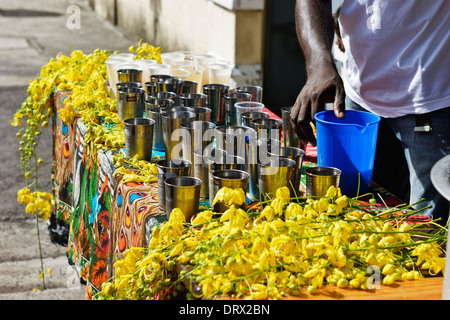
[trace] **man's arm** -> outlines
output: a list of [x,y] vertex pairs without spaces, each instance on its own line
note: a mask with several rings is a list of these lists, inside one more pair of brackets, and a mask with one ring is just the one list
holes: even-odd
[[296,29],[299,42],[305,57],[307,77],[307,81],[297,98],[291,113],[291,124],[305,147],[308,141],[313,145],[317,144],[310,123],[314,118],[314,114],[325,109],[325,103],[333,103],[333,108],[335,113],[338,118],[343,118],[345,110],[345,94],[342,81],[337,71],[331,51],[334,37],[334,24],[331,6],[331,0],[297,0],[295,9]]

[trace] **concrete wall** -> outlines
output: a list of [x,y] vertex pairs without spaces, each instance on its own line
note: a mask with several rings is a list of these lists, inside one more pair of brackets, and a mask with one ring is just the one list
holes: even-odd
[[264,43],[264,0],[85,0],[101,17],[122,28],[132,35],[142,39],[153,45],[161,47],[164,52],[183,50],[190,50],[198,54],[213,53],[237,66],[234,72],[238,84],[261,84],[261,66],[263,61]]

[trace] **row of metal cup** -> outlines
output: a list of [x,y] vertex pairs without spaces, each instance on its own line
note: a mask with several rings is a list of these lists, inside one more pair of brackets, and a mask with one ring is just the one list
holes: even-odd
[[[203,181],[209,178],[203,180],[192,176],[192,163],[186,160],[160,160],[157,162],[158,174],[159,204],[161,209],[166,211],[169,217],[172,210],[178,207],[184,214],[187,221],[199,211],[199,204],[202,192]],[[220,164],[214,162],[209,164],[208,171],[210,175],[210,189],[215,195],[222,187],[227,187],[233,189],[239,188],[244,190],[248,190],[249,178],[249,173],[242,169],[238,163]],[[293,158],[287,158],[281,157],[266,166],[262,166],[261,171],[267,171],[260,175],[259,182],[261,186],[261,202],[268,199],[262,198],[265,192],[274,192],[278,187],[286,186],[286,179],[291,176],[291,172],[295,166]],[[316,196],[324,196],[331,185],[338,187],[340,175],[340,170],[332,167],[311,167],[306,170],[307,178],[307,191],[309,195]],[[229,209],[227,205],[219,201],[214,204],[214,211],[218,213],[222,213]],[[240,207],[245,209],[245,201]],[[225,155],[222,149],[219,154]],[[272,165],[276,162],[277,167]],[[263,207],[266,202],[262,202]]]
[[302,165],[305,153],[302,149],[294,147],[281,147],[281,140],[282,121],[277,119],[263,118],[252,119],[249,126],[217,126],[211,122],[194,120],[192,112],[184,111],[186,115],[191,114],[191,118],[178,119],[178,127],[170,127],[172,133],[170,140],[172,144],[169,150],[166,149],[166,159],[175,161],[186,160],[193,166],[190,175],[202,181],[200,196],[212,201],[215,195],[212,177],[215,170],[238,170],[246,172],[249,186],[244,189],[252,200],[264,200],[263,195],[270,192],[273,196],[277,188],[284,186],[290,187],[292,197],[299,196],[300,178]]
[[[290,125],[283,125],[283,121],[271,118],[268,113],[263,112],[262,95],[262,88],[255,86],[238,87],[232,90],[225,84],[204,84],[200,94],[195,82],[180,79],[168,74],[151,75],[149,82],[142,86],[142,72],[131,68],[117,70],[118,80],[116,88],[119,115],[125,122],[126,150],[127,156],[139,155],[139,158],[151,161],[153,149],[166,152],[166,167],[175,168],[177,163],[185,166],[182,172],[170,173],[171,169],[159,169],[158,180],[159,185],[160,207],[170,212],[173,207],[181,206],[178,200],[190,205],[182,210],[188,215],[197,211],[200,197],[213,201],[216,192],[223,186],[235,187],[239,186],[246,191],[252,200],[264,200],[266,194],[274,194],[277,188],[288,185],[292,196],[298,196],[300,174],[304,154],[303,150],[293,147],[281,147],[281,130],[290,129]],[[186,193],[181,193],[181,189],[193,189],[190,196]],[[163,177],[159,174],[166,171],[175,176]],[[179,175],[184,179],[174,179]],[[158,168],[165,167],[160,163]],[[193,194],[194,200],[189,202]]]
[[[233,92],[229,93],[229,86],[218,84],[203,85],[203,93],[196,93],[197,87],[195,82],[178,79],[170,75],[154,75],[150,76],[151,81],[146,83],[145,90],[141,84],[141,71],[137,69],[124,69],[118,71],[119,81],[116,86],[118,111],[119,117],[123,120],[138,118],[148,118],[154,120],[152,140],[154,149],[160,151],[166,151],[166,157],[171,158],[170,154],[174,144],[166,138],[179,127],[182,121],[188,122],[192,120],[192,113],[187,115],[186,111],[195,112],[195,120],[210,121],[218,125],[224,124],[225,114],[225,105],[232,105],[239,95],[245,95],[245,99],[252,99],[253,95],[242,91],[245,90],[259,92],[258,98],[262,95],[258,87],[239,87]],[[261,109],[263,103],[246,101],[238,103],[258,104]],[[143,123],[144,119],[138,122]]]

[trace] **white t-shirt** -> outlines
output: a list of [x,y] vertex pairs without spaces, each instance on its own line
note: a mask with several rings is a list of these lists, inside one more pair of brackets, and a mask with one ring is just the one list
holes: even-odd
[[339,18],[342,38],[346,51],[343,74],[344,84],[347,96],[370,111],[383,117],[398,117],[409,114],[419,114],[440,109],[450,106],[450,0],[344,0]]

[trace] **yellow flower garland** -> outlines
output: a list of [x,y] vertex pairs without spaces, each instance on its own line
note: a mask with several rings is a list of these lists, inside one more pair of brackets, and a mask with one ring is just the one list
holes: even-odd
[[[446,238],[445,230],[441,230],[435,235],[429,235],[418,242],[413,240],[415,227],[407,223],[409,214],[387,218],[359,210],[356,199],[350,199],[340,194],[340,189],[331,188],[325,197],[317,199],[308,198],[299,203],[289,198],[289,189],[281,188],[261,212],[247,212],[230,203],[231,208],[222,214],[206,211],[200,212],[187,224],[179,208],[171,212],[169,221],[155,228],[148,248],[130,248],[124,259],[115,262],[116,276],[103,284],[99,299],[167,299],[179,295],[185,283],[190,283],[187,299],[200,298],[210,299],[236,297],[251,299],[283,299],[300,294],[303,289],[312,295],[325,284],[364,290],[370,289],[371,277],[366,273],[369,267],[378,268],[380,279],[384,285],[391,285],[395,282],[420,279],[424,270],[436,274],[443,270],[445,261],[438,243]],[[228,194],[227,200],[231,199],[231,191],[225,188],[219,191],[220,197]]]
[[[38,166],[42,164],[43,160],[37,157],[35,152],[37,144],[36,137],[41,134],[41,130],[48,127],[48,119],[53,115],[53,94],[56,90],[73,92],[65,101],[65,108],[59,111],[59,118],[68,125],[72,124],[76,118],[81,118],[87,128],[85,139],[86,143],[92,142],[106,148],[121,148],[125,142],[123,131],[124,127],[116,112],[117,104],[116,99],[110,96],[106,84],[108,77],[105,62],[113,52],[97,49],[89,54],[85,54],[80,50],[75,50],[68,56],[59,54],[42,67],[40,73],[34,80],[30,81],[27,91],[27,97],[10,121],[11,126],[20,128],[16,135],[20,140],[20,165],[26,181],[24,188],[18,190],[17,199],[20,204],[26,205],[25,212],[36,216],[36,224],[39,215],[45,221],[51,216],[51,210],[55,203],[51,193],[39,190],[38,181]],[[136,59],[154,59],[161,62],[160,54],[161,50],[140,40],[137,51]],[[154,170],[149,170],[139,173],[152,176],[144,178],[150,180],[155,179]],[[41,276],[45,290],[44,270],[41,256],[42,271]],[[21,127],[26,118],[26,128]],[[29,189],[34,184],[35,192]],[[40,239],[38,234],[39,249],[40,247]]]

